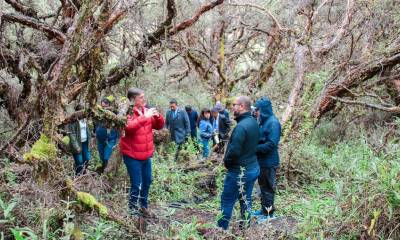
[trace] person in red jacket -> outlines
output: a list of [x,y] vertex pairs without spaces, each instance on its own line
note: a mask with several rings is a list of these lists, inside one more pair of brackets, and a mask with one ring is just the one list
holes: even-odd
[[129,199],[129,207],[131,214],[138,214],[147,210],[148,206],[148,195],[152,179],[151,158],[154,152],[153,129],[162,129],[164,125],[164,120],[161,114],[154,108],[149,109],[145,107],[146,103],[143,89],[131,88],[128,91],[128,98],[131,104],[130,110],[128,111],[127,118],[127,123],[125,127],[125,134],[120,141],[120,149],[130,178],[131,184]]

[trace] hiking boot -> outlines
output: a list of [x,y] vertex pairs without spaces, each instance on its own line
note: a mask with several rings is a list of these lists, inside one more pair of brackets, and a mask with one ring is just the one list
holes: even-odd
[[257,224],[261,224],[265,222],[268,222],[276,218],[277,217],[275,217],[271,214],[269,215],[262,215],[257,217]]
[[255,216],[255,217],[264,215],[263,210],[258,210],[251,213],[253,214],[251,215]]
[[140,208],[139,212],[141,216],[143,216],[145,218],[151,218],[155,217],[154,214],[151,213],[150,210],[149,210],[146,208],[142,208],[144,207]]

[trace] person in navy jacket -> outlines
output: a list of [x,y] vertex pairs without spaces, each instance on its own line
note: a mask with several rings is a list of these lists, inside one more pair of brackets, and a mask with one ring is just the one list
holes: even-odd
[[260,128],[260,137],[257,149],[257,158],[260,168],[260,174],[258,178],[258,182],[260,186],[261,194],[261,209],[253,214],[259,217],[259,221],[263,221],[274,216],[273,215],[275,210],[274,204],[274,200],[276,185],[276,170],[280,162],[278,149],[281,133],[281,124],[273,112],[271,102],[266,96],[256,101],[255,106],[255,114],[258,120]]

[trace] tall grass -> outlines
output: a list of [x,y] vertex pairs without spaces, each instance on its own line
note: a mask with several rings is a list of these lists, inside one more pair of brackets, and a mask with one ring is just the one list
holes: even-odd
[[304,184],[301,189],[289,186],[278,195],[278,203],[284,214],[295,216],[300,223],[300,231],[296,234],[297,238],[304,239],[313,238],[355,239],[361,236],[367,236],[372,238],[385,239],[389,238],[396,239],[400,237],[400,230],[398,224],[400,220],[400,154],[397,144],[393,142],[388,144],[381,151],[377,151],[362,135],[356,139],[339,142],[329,145],[323,145],[319,135],[315,135],[298,148],[294,156],[297,160],[297,166],[310,175],[311,182]]

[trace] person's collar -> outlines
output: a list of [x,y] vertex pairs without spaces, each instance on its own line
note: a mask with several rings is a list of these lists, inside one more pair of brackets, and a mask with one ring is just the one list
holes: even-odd
[[135,111],[140,115],[144,114],[145,112],[145,107],[140,107],[140,109],[137,105],[136,107],[135,105],[134,110]]
[[249,111],[247,111],[242,113],[238,116],[237,116],[235,120],[238,121],[239,121],[245,118],[250,117],[251,117],[251,112]]

